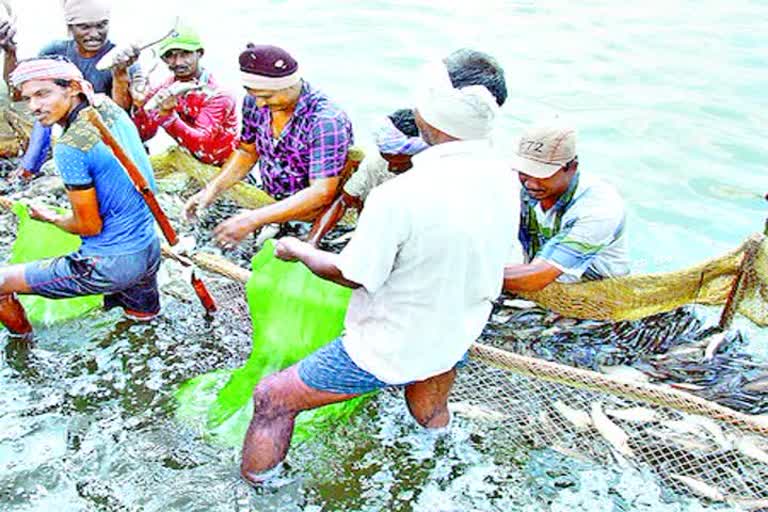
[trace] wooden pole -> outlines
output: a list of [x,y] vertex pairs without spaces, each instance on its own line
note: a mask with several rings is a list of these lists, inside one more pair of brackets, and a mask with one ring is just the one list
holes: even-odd
[[93,126],[97,128],[103,141],[112,151],[130,178],[136,189],[142,196],[156,220],[168,243],[173,246],[179,242],[178,235],[160,206],[147,180],[123,149],[120,144],[114,137],[95,108],[89,107],[82,112]]

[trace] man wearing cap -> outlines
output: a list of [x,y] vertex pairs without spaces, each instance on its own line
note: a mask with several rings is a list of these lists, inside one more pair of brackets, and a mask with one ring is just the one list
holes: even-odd
[[[71,212],[61,213],[39,206],[30,206],[30,214],[35,219],[53,224],[63,230],[80,236],[82,243],[78,251],[62,257],[0,268],[0,320],[13,334],[26,335],[32,331],[15,293],[33,294],[56,299],[103,293],[105,308],[120,306],[130,318],[147,319],[157,314],[160,306],[156,275],[160,262],[160,247],[155,231],[152,213],[113,153],[101,140],[98,130],[88,120],[83,110],[95,104],[93,89],[76,66],[66,61],[41,58],[20,63],[11,76],[12,84],[19,89],[37,120],[45,126],[60,124],[64,131],[54,149],[54,158],[72,206]],[[134,126],[126,112],[103,95],[97,108],[113,135],[154,188],[151,166]]]
[[253,166],[258,162],[261,185],[266,192],[278,200],[275,204],[244,212],[220,224],[214,231],[218,241],[226,247],[234,246],[250,233],[269,223],[280,223],[292,220],[312,220],[335,198],[349,147],[353,143],[352,127],[347,115],[319,91],[303,80],[297,63],[289,53],[279,47],[249,45],[239,58],[242,82],[248,94],[244,100],[242,130],[239,147],[225,163],[220,174],[201,191],[190,198],[185,206],[187,218],[194,216],[198,208],[208,206],[220,194],[247,176]]
[[[317,243],[336,225],[350,206],[360,211],[370,190],[401,173],[410,169],[412,156],[427,147],[419,137],[411,109],[403,109],[390,114],[375,131],[374,136],[379,151],[371,152],[344,186],[342,194],[319,216],[308,236],[309,241]],[[503,69],[493,57],[483,52],[467,48],[463,48],[454,51],[444,58],[443,62],[452,86],[458,88],[474,85],[482,85],[492,94],[498,106],[503,106],[507,97],[506,81]]]
[[317,219],[308,236],[309,241],[318,243],[338,222],[349,207],[360,211],[370,192],[376,187],[412,168],[412,157],[425,149],[428,145],[420,138],[412,109],[400,109],[384,118],[373,134],[377,150],[368,152],[360,167],[345,183],[342,193]]
[[[232,95],[222,91],[211,73],[200,65],[200,60],[204,53],[203,46],[197,33],[189,28],[180,28],[174,37],[167,38],[158,46],[158,53],[174,75],[145,96],[138,94],[133,95],[132,117],[143,140],[148,140],[155,136],[159,127],[163,127],[168,134],[203,163],[220,166],[229,156],[237,145],[238,126],[235,100]],[[189,83],[197,88],[180,95],[173,94],[173,84]],[[144,107],[149,99],[155,97],[159,108],[147,111]]]
[[[97,70],[96,63],[116,46],[108,38],[110,14],[110,4],[104,0],[63,0],[64,17],[72,39],[51,42],[40,51],[38,56],[63,56],[76,65],[85,77],[93,86],[96,93],[102,93],[111,96],[117,104],[127,109],[130,105],[130,77],[138,75],[138,66],[129,66],[133,61],[126,61],[112,70]],[[37,174],[45,161],[50,147],[51,129],[36,123],[30,136],[29,149],[20,162],[20,174],[27,177]],[[4,81],[9,82],[10,73],[15,69],[17,62],[17,52],[14,38],[0,38],[0,43],[5,53]]]
[[286,456],[295,418],[298,412],[349,399],[387,386],[404,386],[406,403],[417,422],[427,428],[445,427],[450,420],[446,402],[456,373],[455,367],[486,324],[493,302],[499,294],[509,243],[501,234],[515,230],[517,219],[517,182],[502,162],[493,158],[489,138],[498,107],[486,88],[472,85],[463,89],[434,89],[418,102],[415,118],[424,141],[431,146],[413,158],[413,169],[371,191],[352,239],[340,255],[321,251],[295,238],[281,238],[276,247],[276,255],[283,260],[299,260],[320,277],[353,289],[345,321],[345,333],[296,365],[263,379],[254,390],[254,413],[244,442],[241,472],[248,481],[257,482],[261,473],[275,466]]
[[594,177],[580,172],[576,149],[576,134],[574,129],[557,121],[537,124],[526,129],[520,139],[511,168],[518,172],[521,185],[521,218],[518,237],[524,249],[525,264],[508,265],[505,270],[504,289],[510,291],[538,291],[555,281],[574,282],[626,275],[629,271],[629,266],[625,228],[626,216],[623,201],[614,187]]

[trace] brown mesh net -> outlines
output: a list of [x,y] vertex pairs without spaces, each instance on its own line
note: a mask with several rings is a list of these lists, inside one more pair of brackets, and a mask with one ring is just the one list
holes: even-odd
[[[726,503],[745,510],[768,510],[768,416],[745,414],[669,386],[632,381],[522,355],[481,344],[472,345],[470,363],[460,373],[451,396],[452,413],[496,424],[510,445],[528,449],[549,448],[567,456],[605,466],[632,467],[651,472],[670,490],[716,503]],[[617,318],[639,318],[645,315],[632,311],[630,304],[647,314],[671,310],[684,303],[725,304],[735,281],[741,280],[741,291],[734,299],[734,308],[758,320],[766,318],[765,284],[765,242],[756,237],[728,255],[681,272],[628,278],[597,288],[593,284],[568,286],[579,293],[573,305],[555,293],[546,296],[567,312],[578,311],[583,317],[598,308],[586,290],[609,290],[606,297],[597,297],[598,304],[606,304]],[[239,322],[247,322],[244,288],[240,285],[215,290],[216,300],[239,314]],[[242,282],[248,279],[248,271],[230,267],[224,259],[196,259],[196,263]],[[642,287],[635,295],[629,285]]]

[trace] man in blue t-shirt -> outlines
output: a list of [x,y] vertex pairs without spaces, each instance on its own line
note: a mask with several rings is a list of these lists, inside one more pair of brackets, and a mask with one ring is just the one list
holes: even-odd
[[[97,70],[96,63],[116,46],[108,38],[110,9],[107,4],[99,0],[65,0],[64,5],[65,20],[72,39],[52,41],[39,52],[38,57],[55,55],[65,57],[78,67],[86,79],[93,85],[95,92],[110,95],[119,106],[127,109],[131,104],[130,88],[131,76],[138,77],[138,66],[127,67],[136,55],[129,52],[123,52],[124,63],[110,70]],[[45,161],[50,145],[50,129],[36,122],[30,138],[29,147],[20,164],[20,175],[27,176],[37,174]],[[8,21],[0,26],[0,46],[5,52],[4,80],[8,82],[10,74],[15,68],[17,62],[15,38],[15,27],[11,27]]]
[[[38,220],[51,223],[66,231],[80,236],[83,243],[77,252],[58,258],[0,268],[0,321],[13,333],[23,335],[32,332],[22,307],[15,297],[16,293],[41,295],[50,298],[63,298],[104,293],[105,308],[121,306],[130,318],[149,319],[159,313],[159,298],[156,276],[160,261],[160,249],[150,210],[113,153],[101,140],[98,131],[81,112],[95,103],[92,85],[84,79],[75,65],[63,59],[40,58],[20,63],[10,79],[29,102],[30,110],[43,126],[61,125],[64,131],[54,150],[54,157],[72,206],[72,213],[60,214],[43,207],[30,207],[30,215]],[[150,164],[134,125],[126,113],[108,98],[102,97],[97,109],[122,147],[139,168],[151,186],[155,187]]]

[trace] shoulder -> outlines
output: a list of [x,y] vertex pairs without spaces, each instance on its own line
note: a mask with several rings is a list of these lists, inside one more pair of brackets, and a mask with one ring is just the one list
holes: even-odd
[[[126,112],[111,99],[108,96],[104,95],[99,97],[98,106],[97,104],[96,109],[106,124],[110,127],[123,123],[132,123]],[[90,122],[86,124],[90,126]]]
[[86,153],[93,149],[101,139],[97,129],[86,119],[84,115],[80,115],[72,124],[61,136],[56,145],[56,152],[63,155],[68,154],[68,149],[77,150]]
[[343,109],[321,90],[315,88],[308,83],[305,83],[305,88],[303,94],[311,112],[315,119],[319,121],[338,122],[348,123],[349,119],[347,114]]
[[47,55],[66,55],[67,51],[71,45],[72,41],[64,40],[56,40],[51,42],[50,42],[41,49],[38,55],[41,57]]
[[581,176],[578,192],[572,205],[566,212],[566,216],[583,217],[595,217],[607,220],[612,219],[621,220],[625,215],[625,207],[623,199],[614,185],[595,176]]

